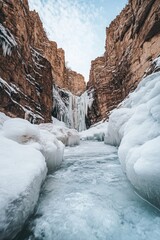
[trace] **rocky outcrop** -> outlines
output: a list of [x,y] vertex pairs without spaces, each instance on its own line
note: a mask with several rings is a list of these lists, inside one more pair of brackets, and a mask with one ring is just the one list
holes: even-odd
[[88,114],[92,124],[104,118],[106,118],[110,111],[118,105],[130,92],[134,90],[150,65],[151,61],[160,54],[160,11],[159,0],[152,0],[148,1],[144,0],[130,0],[128,4],[106,30],[106,36],[107,34],[105,50],[106,49],[103,57],[98,58],[91,63],[90,78],[87,88],[90,89],[94,89],[94,101],[92,109]]
[[65,65],[65,54],[63,49],[57,47],[57,43],[53,41],[49,41],[43,28],[43,26],[38,14],[34,11],[29,11],[28,0],[19,1],[21,0],[0,0],[0,110],[10,116],[26,118],[32,122],[47,122],[51,121],[51,114],[53,106],[52,89],[54,84],[61,88],[69,90],[75,94],[80,95],[85,89],[85,84],[84,79],[81,75],[67,69]]
[[32,23],[32,29],[31,27],[32,35],[32,43],[43,55],[50,63],[52,68],[53,83],[54,82],[59,88],[63,88],[72,92],[73,94],[78,95],[82,94],[85,90],[86,88],[86,84],[82,75],[76,72],[71,70],[66,66],[65,61],[65,53],[63,49],[57,47],[57,43],[48,39],[44,30],[43,31],[43,26],[39,16],[35,11],[30,11],[30,16]]
[[86,84],[83,76],[80,74],[66,67],[65,72],[65,89],[69,90],[69,91],[75,95],[80,96],[86,89]]

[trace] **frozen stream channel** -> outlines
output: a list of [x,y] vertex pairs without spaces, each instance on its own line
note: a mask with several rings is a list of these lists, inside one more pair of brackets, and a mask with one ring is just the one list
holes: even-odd
[[25,228],[25,229],[17,239],[22,240],[98,240],[160,240],[160,212],[138,197],[123,173],[117,157],[117,150],[113,147],[105,145],[100,142],[82,142],[81,145],[73,148],[66,148],[65,153],[65,159],[60,169],[48,177],[42,190],[39,202],[35,214]]

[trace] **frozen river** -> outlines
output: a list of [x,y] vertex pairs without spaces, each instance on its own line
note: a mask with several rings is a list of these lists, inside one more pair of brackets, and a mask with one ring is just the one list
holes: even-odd
[[60,169],[48,177],[44,185],[35,214],[17,239],[20,240],[152,240],[160,240],[160,212],[141,199],[135,192],[122,171],[117,155],[117,149],[113,147],[105,145],[100,142],[82,142],[80,146],[65,149],[65,158]]

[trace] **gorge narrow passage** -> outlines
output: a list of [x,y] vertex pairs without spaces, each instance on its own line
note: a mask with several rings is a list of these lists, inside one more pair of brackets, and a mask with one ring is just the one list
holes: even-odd
[[65,158],[60,169],[48,177],[43,187],[37,208],[35,214],[30,221],[27,227],[18,239],[23,240],[74,240],[136,240],[156,240],[160,239],[160,234],[159,230],[160,222],[160,212],[154,208],[137,196],[127,179],[121,168],[117,155],[117,149],[100,142],[88,142],[81,142],[80,146],[65,149]]

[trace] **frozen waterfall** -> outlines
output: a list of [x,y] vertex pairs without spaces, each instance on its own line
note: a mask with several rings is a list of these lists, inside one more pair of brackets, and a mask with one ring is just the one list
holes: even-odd
[[62,121],[66,123],[67,127],[77,129],[78,131],[82,131],[86,129],[86,118],[88,111],[89,108],[91,108],[93,101],[93,93],[91,90],[90,92],[86,91],[80,96],[76,96],[74,95],[70,92],[59,88],[55,86],[53,88],[53,99],[54,103],[53,110],[53,116]]

